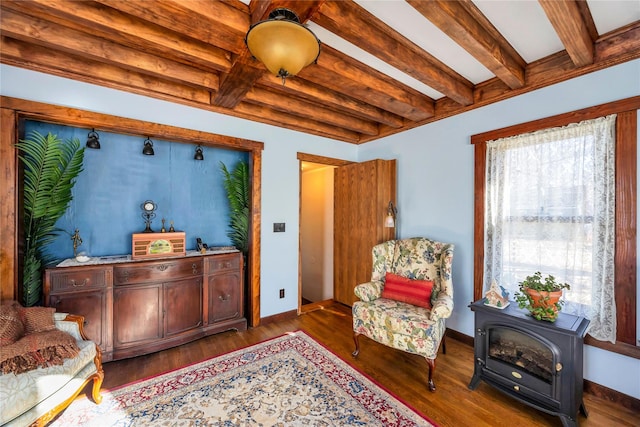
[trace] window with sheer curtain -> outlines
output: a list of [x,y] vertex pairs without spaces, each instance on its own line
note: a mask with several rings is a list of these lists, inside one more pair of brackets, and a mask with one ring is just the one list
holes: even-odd
[[485,268],[483,281],[486,287],[494,279],[513,295],[517,290],[517,283],[536,271],[553,275],[561,282],[570,283],[571,289],[564,292],[564,312],[585,316],[591,320],[589,334],[598,340],[616,342],[616,312],[614,288],[615,221],[615,115],[600,118],[487,142],[486,152],[485,213]]

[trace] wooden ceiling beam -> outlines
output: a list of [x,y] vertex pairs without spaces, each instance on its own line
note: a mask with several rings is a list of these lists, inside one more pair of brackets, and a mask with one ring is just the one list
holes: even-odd
[[315,15],[320,7],[327,0],[306,0],[302,1],[298,0],[250,0],[249,9],[251,16],[251,23],[252,25],[262,20],[267,19],[270,13],[277,8],[286,8],[296,13],[299,19],[302,24],[306,23],[311,17]]
[[351,131],[317,121],[306,119],[292,115],[283,115],[278,111],[274,110],[262,105],[242,102],[233,110],[243,115],[243,117],[259,122],[273,125],[279,128],[284,128],[296,130],[301,132],[356,144],[361,140],[361,135],[356,132]]
[[235,60],[231,69],[228,73],[221,74],[220,79],[221,79],[219,88],[216,94],[212,98],[212,104],[218,106],[228,108],[233,108],[244,99],[246,95],[255,84],[257,80],[267,72],[264,68],[250,65],[248,63],[250,55],[247,50]]
[[124,0],[94,0],[112,8],[158,25],[236,54],[240,53],[244,47],[244,37],[249,27],[249,20],[248,7],[244,7],[244,11],[239,9],[240,5],[230,6],[228,2],[204,0],[175,1],[171,0],[136,1]]
[[[318,62],[307,67],[298,76],[288,79],[286,87],[249,56],[243,40],[250,23],[266,18],[275,7],[288,7],[298,13],[302,22],[314,16],[333,15],[334,9],[352,11],[358,19],[335,18],[346,26],[339,35],[356,31],[366,34],[370,49],[378,43],[388,49],[386,54],[409,66],[414,63],[405,61],[407,50],[418,46],[398,44],[397,33],[387,27],[370,26],[354,2],[275,0],[254,0],[248,5],[238,0],[156,0],[152,2],[141,0],[31,0],[2,0],[0,22],[0,62],[232,116],[355,144],[374,140],[624,62],[640,58],[640,21],[598,37],[586,0],[571,0],[550,15],[571,21],[562,31],[573,47],[524,66],[525,85],[517,87],[519,55],[470,0],[451,2],[432,0],[444,24],[451,25],[451,34],[458,37],[488,63],[496,62],[496,78],[475,85],[472,92],[473,104],[464,105],[448,96],[436,101],[428,96],[324,44]],[[593,62],[583,66],[577,65],[574,57],[583,55],[591,43]],[[391,37],[387,43],[374,39],[382,34]],[[441,75],[444,82],[451,82],[449,75]],[[371,27],[375,38],[369,41]]]
[[[293,116],[286,115],[264,106],[241,103],[233,110],[224,111],[220,108],[211,108],[209,102],[210,94],[204,90],[198,91],[191,87],[177,84],[108,65],[86,60],[61,52],[2,36],[0,40],[0,62],[10,65],[26,68],[66,78],[71,78],[89,83],[140,94],[216,112],[228,114],[245,119],[274,125],[350,143],[358,143],[361,138],[360,134],[316,121]],[[64,63],[63,69],[59,68]]]
[[217,74],[197,69],[184,64],[168,60],[127,47],[63,26],[54,26],[43,20],[6,9],[2,9],[0,17],[0,29],[3,35],[30,42],[53,49],[65,51],[77,55],[145,74],[153,75],[158,77],[213,90],[217,90],[219,82]]
[[587,0],[576,0],[576,4],[580,12],[581,17],[586,26],[591,40],[594,42],[599,38],[599,34],[595,25]]
[[282,93],[256,86],[246,94],[245,102],[248,102],[266,106],[283,114],[289,114],[325,123],[354,131],[355,132],[368,135],[378,135],[378,127],[375,123],[339,113],[332,109],[292,96],[282,96]]
[[167,94],[172,99],[182,99],[197,104],[201,107],[209,104],[210,92],[205,89],[197,89],[193,87],[139,73],[113,65],[105,64],[67,53],[3,36],[0,39],[0,62],[7,64],[68,78],[150,96],[154,94],[159,94],[166,98]]
[[595,48],[595,64],[606,64],[615,65],[615,63],[620,63],[623,61],[632,60],[640,57],[640,21],[636,21],[628,25],[603,35],[596,41]]
[[315,23],[359,47],[410,76],[422,82],[462,105],[469,105],[473,103],[472,83],[410,41],[353,1],[326,1],[311,19]]
[[281,78],[265,74],[258,81],[259,84],[305,99],[311,102],[315,102],[351,115],[357,116],[367,120],[385,124],[394,128],[399,128],[404,125],[404,121],[401,117],[353,98],[324,87],[314,84],[301,78],[296,78],[288,79],[286,85],[282,86]]
[[207,44],[175,32],[169,32],[164,28],[139,19],[98,3],[86,1],[52,0],[10,1],[4,0],[1,6],[17,11],[22,11],[33,16],[47,15],[41,17],[71,28],[80,29],[87,33],[104,38],[131,48],[139,48],[143,45],[146,52],[165,56],[190,65],[194,65],[209,71],[213,69],[227,73],[231,67],[231,54],[223,49]]
[[[473,105],[461,108],[459,104],[447,98],[442,98],[436,102],[436,114],[432,117],[419,122],[409,123],[401,130],[381,126],[379,138],[420,126],[517,96],[590,73],[640,58],[640,21],[636,21],[628,25],[601,36],[596,42],[595,46],[596,54],[594,63],[583,67],[577,67],[565,50],[556,53],[528,64],[526,72],[526,85],[519,89],[509,90],[501,80],[494,78],[476,85],[475,94],[475,101]],[[364,143],[377,138],[364,138],[360,143]]]
[[521,88],[525,82],[525,62],[515,50],[507,41],[483,15],[479,10],[470,0],[450,1],[437,1],[407,0],[407,2],[497,76],[512,89]]
[[585,66],[593,63],[594,59],[594,40],[592,40],[588,25],[584,19],[580,8],[575,0],[565,0],[561,1],[553,0],[538,0],[540,4],[563,44],[567,52],[576,66]]
[[299,75],[304,79],[377,107],[413,121],[421,120],[434,115],[434,101],[429,97],[342,53],[330,47],[324,45],[317,63],[304,68]]

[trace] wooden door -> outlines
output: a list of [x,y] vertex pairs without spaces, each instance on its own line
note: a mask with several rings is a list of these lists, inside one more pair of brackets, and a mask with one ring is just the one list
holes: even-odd
[[396,204],[396,160],[376,160],[351,164],[336,168],[334,172],[334,300],[350,306],[357,300],[353,291],[356,285],[370,280],[372,265],[371,250],[374,245],[394,238],[394,228],[384,228],[384,221],[389,200]]

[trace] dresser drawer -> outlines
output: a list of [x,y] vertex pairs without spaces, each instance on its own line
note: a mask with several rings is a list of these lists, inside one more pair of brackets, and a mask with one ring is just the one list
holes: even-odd
[[127,284],[164,281],[198,276],[202,276],[202,259],[198,257],[191,257],[186,259],[151,262],[146,262],[142,265],[131,264],[114,266],[114,285],[125,285]]
[[217,256],[208,257],[206,261],[207,261],[206,273],[208,274],[226,271],[237,271],[240,267],[240,261],[241,253],[231,253],[233,254],[215,255]]
[[64,270],[58,269],[49,273],[50,293],[76,291],[90,289],[102,288],[106,287],[107,283],[106,274],[107,276],[107,270],[103,268],[84,268],[80,270]]

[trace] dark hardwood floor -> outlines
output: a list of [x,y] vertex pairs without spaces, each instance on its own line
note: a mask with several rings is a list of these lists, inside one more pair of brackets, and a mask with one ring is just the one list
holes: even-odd
[[[529,407],[506,396],[483,383],[473,392],[467,388],[473,372],[473,349],[468,345],[451,338],[447,338],[447,354],[440,354],[436,361],[435,381],[437,389],[435,393],[429,392],[426,384],[427,365],[423,358],[385,347],[366,338],[361,338],[361,352],[356,360],[351,355],[353,347],[350,308],[338,304],[333,305],[303,314],[294,319],[271,323],[241,332],[229,331],[174,348],[148,355],[104,364],[105,377],[103,388],[108,389],[116,387],[259,342],[295,330],[303,330],[361,371],[365,373],[408,404],[441,426],[537,426],[561,426],[560,419]],[[579,415],[579,426],[584,427],[625,426],[639,426],[640,417],[637,412],[591,394],[585,393],[584,399],[589,415],[588,419]]]

